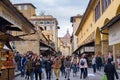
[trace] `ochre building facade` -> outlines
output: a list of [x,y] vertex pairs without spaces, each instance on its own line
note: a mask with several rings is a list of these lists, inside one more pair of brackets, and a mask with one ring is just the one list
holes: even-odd
[[120,1],[118,0],[90,0],[90,1],[86,10],[81,21],[77,30],[76,33],[75,33],[78,38],[78,45],[79,47],[90,43],[94,43],[93,49],[94,49],[95,54],[101,53],[102,54],[107,54],[109,52],[113,53],[114,59],[115,59],[117,55],[120,55],[120,50],[118,49],[116,49],[116,52],[112,50],[115,50],[113,49],[113,45],[108,45],[110,44],[109,41],[109,30],[107,29],[103,29],[105,30],[101,31],[101,28],[106,25],[106,24],[110,22],[111,18],[112,19],[120,13]]

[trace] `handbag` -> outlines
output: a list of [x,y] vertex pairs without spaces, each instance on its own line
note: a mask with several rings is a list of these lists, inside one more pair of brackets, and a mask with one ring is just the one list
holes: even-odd
[[107,80],[107,76],[104,74],[103,76],[102,74],[102,79],[100,80]]

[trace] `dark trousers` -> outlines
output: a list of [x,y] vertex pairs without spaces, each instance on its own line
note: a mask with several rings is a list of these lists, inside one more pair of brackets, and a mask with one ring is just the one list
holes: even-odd
[[101,71],[101,65],[97,64],[97,70]]
[[42,80],[41,73],[35,72],[35,80],[38,80],[38,76],[39,76],[39,80]]
[[93,72],[96,73],[96,64],[94,64],[92,65],[93,69]]
[[85,79],[88,75],[88,71],[86,67],[84,72],[85,74]]
[[81,77],[85,78],[85,68],[81,68],[81,71],[80,78],[83,78]]
[[105,76],[107,76],[107,80],[114,80],[114,74],[109,74],[109,73]]
[[48,80],[49,79],[51,78],[51,70],[46,70],[46,74]]

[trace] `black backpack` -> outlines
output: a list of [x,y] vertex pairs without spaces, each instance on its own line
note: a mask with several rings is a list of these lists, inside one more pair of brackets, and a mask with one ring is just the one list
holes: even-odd
[[80,64],[83,66],[85,64],[83,60],[81,60]]

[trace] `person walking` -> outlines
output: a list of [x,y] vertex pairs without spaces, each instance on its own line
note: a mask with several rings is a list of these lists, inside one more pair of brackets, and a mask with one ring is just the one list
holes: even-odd
[[63,56],[61,60],[62,65],[61,66],[60,71],[61,69],[62,77],[65,73],[65,67],[64,63],[65,61],[65,57]]
[[69,57],[67,56],[65,60],[65,64],[64,62],[65,68],[65,78],[67,78],[67,80],[70,80],[69,76],[70,78],[70,73],[71,61]]
[[96,57],[97,56],[93,55],[92,61],[93,73],[96,73]]
[[120,56],[117,56],[117,68],[120,69]]
[[54,62],[54,70],[56,78],[56,80],[59,80],[60,69],[61,67],[61,62],[60,57],[56,57],[55,61]]
[[105,75],[107,76],[107,80],[114,80],[114,74],[116,77],[116,79],[119,79],[119,77],[116,71],[115,66],[111,63],[111,59],[109,58],[108,57],[108,61],[104,68]]
[[35,60],[33,54],[30,59],[30,80],[34,80],[34,76],[35,64]]
[[77,68],[78,60],[77,56],[74,56],[71,62],[72,62],[73,72],[73,77],[76,76],[77,76]]
[[52,63],[51,59],[49,58],[50,59],[46,60],[44,64],[45,64],[45,68],[47,79],[47,80],[51,80],[51,75]]
[[25,69],[26,59],[25,55],[22,55],[22,57],[20,61],[21,66],[20,64],[20,66],[21,76],[24,77],[25,73]]
[[31,68],[30,58],[27,58],[26,63],[26,77],[24,77],[28,80],[29,80],[30,74],[30,66]]
[[100,71],[101,71],[102,64],[102,60],[100,56],[101,55],[97,55],[96,60],[97,70]]
[[87,75],[86,68],[88,67],[86,59],[84,57],[84,53],[81,57],[80,62],[79,61],[80,65],[79,63],[81,71],[80,78],[80,79],[84,78],[84,80],[87,76],[86,73]]
[[34,69],[35,75],[35,80],[38,80],[38,76],[39,76],[39,80],[42,80],[41,74],[42,72],[41,64],[40,57],[38,55],[37,58],[35,60],[35,71]]

